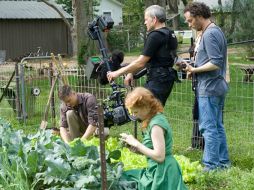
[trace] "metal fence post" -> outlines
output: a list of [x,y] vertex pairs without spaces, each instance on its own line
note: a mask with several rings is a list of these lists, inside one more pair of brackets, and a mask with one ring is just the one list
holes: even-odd
[[20,73],[21,89],[22,105],[22,109],[24,124],[26,121],[27,115],[26,111],[26,107],[25,94],[25,81],[24,77],[25,79],[24,64],[22,63],[19,65],[21,66],[20,69]]
[[15,69],[16,85],[16,105],[17,115],[17,119],[20,120],[22,119],[21,115],[21,111],[20,98],[20,89],[19,85],[20,85],[19,79],[20,81],[19,71],[19,67],[18,63],[15,63]]

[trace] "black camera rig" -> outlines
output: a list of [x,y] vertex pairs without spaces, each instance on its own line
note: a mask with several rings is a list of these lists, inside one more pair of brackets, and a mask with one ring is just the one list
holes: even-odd
[[[86,75],[88,79],[92,78],[97,79],[101,74],[99,69],[97,68],[101,65],[106,66],[107,71],[112,71],[112,61],[108,56],[106,47],[105,47],[101,32],[102,31],[104,32],[112,28],[114,23],[112,19],[109,17],[98,16],[89,24],[88,29],[88,33],[89,37],[93,40],[97,40],[99,44],[100,51],[102,55],[102,59],[99,60],[94,58],[89,61],[87,62],[86,69]],[[114,81],[110,83],[113,92],[109,95],[107,99],[103,101],[104,127],[110,127],[114,125],[122,125],[130,121],[136,119],[130,115],[125,107],[124,102],[124,98],[126,90],[124,86],[116,84]],[[102,74],[106,74],[105,72]],[[92,60],[94,59],[97,61]]]
[[134,117],[130,115],[124,104],[124,100],[126,89],[125,87],[117,84],[111,84],[113,91],[111,95],[105,100],[103,101],[104,119],[104,126],[106,127],[110,127],[116,124],[117,125],[122,125],[130,121],[134,121],[135,119]]
[[110,30],[113,26],[114,22],[111,17],[107,16],[97,16],[93,21],[88,24],[88,28],[87,32],[89,36],[92,40],[97,40],[99,44],[99,48],[102,55],[102,60],[99,61],[101,62],[96,62],[88,61],[86,67],[86,75],[88,79],[92,78],[97,79],[100,74],[100,70],[98,70],[99,65],[103,65],[106,66],[107,71],[111,71],[111,68],[112,62],[109,58],[102,36],[102,31],[104,32]]

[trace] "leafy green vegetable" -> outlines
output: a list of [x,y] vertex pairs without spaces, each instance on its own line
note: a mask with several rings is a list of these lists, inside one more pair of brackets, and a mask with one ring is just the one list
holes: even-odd
[[182,170],[182,172],[183,178],[186,183],[190,183],[196,181],[196,178],[201,175],[202,175],[201,170],[202,172],[202,167],[199,161],[191,162],[190,163],[190,159],[184,156],[180,155],[174,155],[174,156],[178,162]]
[[[98,147],[99,141],[95,139],[98,143],[97,146],[84,144],[80,139],[76,139],[68,145],[59,138],[53,135],[50,130],[40,130],[34,135],[24,135],[22,131],[13,131],[10,125],[5,123],[0,118],[0,130],[1,134],[0,139],[0,185],[4,184],[4,188],[9,190],[15,188],[27,190],[36,189],[92,189],[100,189],[101,183],[101,171],[99,151]],[[117,187],[122,171],[123,165],[109,162],[107,165],[107,183],[110,184],[110,189],[118,189]],[[110,152],[111,153],[106,152],[106,157],[110,159],[119,159],[121,154],[119,150],[115,150]],[[20,182],[20,187],[15,184]]]
[[[113,151],[118,150],[121,152],[121,156],[122,157],[118,158],[111,157],[111,162],[115,163],[118,162],[122,162],[124,166],[124,170],[139,169],[146,168],[147,166],[147,160],[145,156],[137,154],[133,152],[128,148],[127,147],[123,147],[120,141],[116,138],[109,137],[106,141],[106,150],[109,151],[109,155],[111,155]],[[174,156],[178,162],[182,170],[183,178],[186,183],[190,183],[196,181],[196,178],[201,175],[202,167],[199,161],[193,162],[190,161],[190,159],[184,156],[180,155],[174,155]],[[93,144],[97,146],[99,145],[99,139],[95,137],[90,140],[88,140],[82,141],[87,145],[91,145]]]
[[[39,130],[36,134],[25,136],[22,131],[13,131],[9,124],[0,119],[0,172],[0,188],[11,189],[15,187],[26,190],[37,189],[66,189],[70,188],[79,189],[100,189],[101,185],[101,170],[99,150],[99,138],[94,138],[83,141],[76,139],[68,144],[64,143],[60,138],[53,135],[50,130]],[[107,165],[106,169],[108,189],[114,190],[123,189],[134,189],[137,187],[121,178],[123,170],[137,169],[147,167],[147,161],[145,156],[137,154],[124,147],[117,138],[108,138],[105,144],[106,150]],[[180,156],[175,156],[182,168],[185,182],[193,182],[201,169],[201,165],[197,162],[190,162],[188,158]],[[18,186],[13,184],[20,184]]]

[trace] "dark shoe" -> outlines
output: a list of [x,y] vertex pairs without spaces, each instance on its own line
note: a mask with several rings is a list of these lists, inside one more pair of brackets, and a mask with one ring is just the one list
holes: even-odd
[[229,169],[231,166],[231,164],[222,164],[220,167],[220,169],[225,170],[225,169]]

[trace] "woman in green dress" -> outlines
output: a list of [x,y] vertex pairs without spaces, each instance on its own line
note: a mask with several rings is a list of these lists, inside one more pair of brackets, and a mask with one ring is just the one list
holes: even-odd
[[143,139],[143,143],[140,142],[131,135],[124,133],[121,134],[121,140],[131,146],[131,148],[146,156],[148,163],[148,167],[144,169],[140,170],[131,170],[124,172],[123,177],[128,180],[137,182],[138,190],[183,190],[187,189],[183,181],[180,167],[175,159],[172,154],[172,131],[170,126],[166,118],[163,114],[163,108],[162,104],[158,101],[150,91],[142,87],[137,87],[131,92],[126,96],[125,103],[126,106],[134,116],[142,121]]

